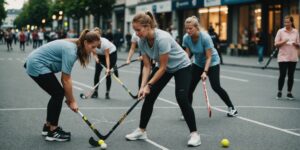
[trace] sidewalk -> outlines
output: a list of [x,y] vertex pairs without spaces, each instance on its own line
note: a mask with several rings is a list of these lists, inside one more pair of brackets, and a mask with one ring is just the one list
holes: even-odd
[[[264,60],[262,64],[258,64],[258,60],[257,56],[238,56],[222,55],[223,57],[223,61],[224,65],[240,67],[253,68],[261,69],[267,62],[269,58],[270,57],[264,57]],[[273,58],[270,63],[266,69],[273,69],[277,70],[278,69],[278,65],[277,58]],[[128,52],[127,52],[121,51],[123,52],[118,52],[118,59],[122,60],[126,60],[128,55]],[[297,71],[300,71],[300,61],[298,61],[296,68]],[[131,58],[135,58],[138,57],[138,53],[135,53],[133,57]]]

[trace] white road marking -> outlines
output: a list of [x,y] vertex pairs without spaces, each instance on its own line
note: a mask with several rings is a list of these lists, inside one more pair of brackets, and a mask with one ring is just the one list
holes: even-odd
[[83,89],[77,86],[73,85],[73,88],[78,90],[81,91],[85,91]]
[[[267,78],[278,79],[278,76],[270,75],[261,74],[249,72],[241,71],[240,70],[238,71],[223,69],[220,70],[222,71],[229,72],[239,74],[247,75],[252,76],[263,77]],[[295,81],[299,82],[300,80],[300,79],[294,78],[294,82]]]
[[164,147],[165,146],[160,145],[153,141],[149,139],[146,139],[145,141],[163,150],[168,150],[168,148]]
[[220,77],[226,79],[228,79],[242,82],[249,82],[249,80],[242,79],[233,77],[225,76],[221,75]]
[[[236,118],[249,122],[259,125],[273,129],[283,132],[293,135],[298,136],[300,136],[300,134],[298,133],[297,133],[284,129],[274,126],[264,123],[250,119],[244,117],[238,116]],[[212,109],[222,112],[227,113],[227,111],[216,107],[212,107]]]
[[82,83],[78,81],[72,80],[73,82],[74,83],[78,85],[80,85],[87,88],[92,89],[92,87],[83,83]]

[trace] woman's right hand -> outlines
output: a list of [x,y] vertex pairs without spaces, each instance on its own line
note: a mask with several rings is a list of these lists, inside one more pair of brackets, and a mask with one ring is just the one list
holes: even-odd
[[75,100],[73,101],[68,101],[67,99],[66,103],[72,111],[77,112],[78,110],[78,106],[76,101]]
[[131,62],[131,60],[129,58],[126,60],[126,64],[130,64]]

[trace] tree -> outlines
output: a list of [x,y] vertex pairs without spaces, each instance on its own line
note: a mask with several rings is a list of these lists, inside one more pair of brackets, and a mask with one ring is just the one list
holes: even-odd
[[115,3],[116,0],[88,0],[87,3],[88,9],[91,14],[95,17],[95,26],[99,26],[99,20],[101,15],[103,16],[107,16],[111,15],[112,8]]
[[4,4],[5,4],[7,3],[3,0],[0,0],[0,27],[2,25],[3,21],[6,17],[7,16],[7,12],[5,11]]

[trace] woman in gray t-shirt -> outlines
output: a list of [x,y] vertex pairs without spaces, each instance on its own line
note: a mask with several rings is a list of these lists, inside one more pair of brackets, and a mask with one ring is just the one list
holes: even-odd
[[[160,93],[174,75],[176,87],[176,98],[184,116],[190,131],[190,138],[188,142],[188,146],[199,146],[201,143],[200,136],[197,132],[194,113],[193,109],[189,103],[188,98],[188,92],[190,84],[191,76],[190,68],[191,64],[189,58],[185,52],[176,42],[169,33],[156,28],[156,22],[153,16],[150,12],[137,14],[133,19],[132,25],[136,33],[140,38],[138,44],[142,54],[144,65],[142,82],[138,97],[145,97],[144,103],[142,107],[139,128],[130,134],[126,135],[126,139],[128,140],[147,139],[146,128],[152,114],[155,101]],[[150,58],[154,60],[158,63],[158,67],[151,73],[151,78],[149,80],[151,68]]]

